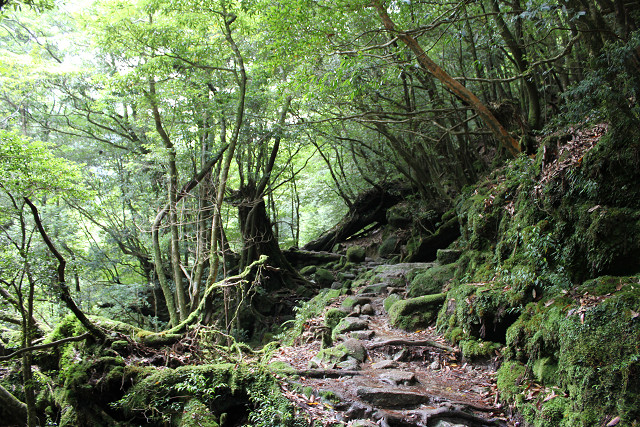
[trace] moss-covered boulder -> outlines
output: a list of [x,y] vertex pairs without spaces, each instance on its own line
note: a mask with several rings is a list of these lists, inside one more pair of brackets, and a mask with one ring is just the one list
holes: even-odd
[[415,297],[434,294],[442,292],[443,288],[454,276],[457,267],[456,264],[448,264],[446,265],[435,265],[435,266],[415,275],[411,281],[408,288],[408,297]]
[[364,247],[357,245],[353,245],[355,246],[350,246],[347,250],[346,255],[347,261],[355,263],[359,263],[364,261],[366,256],[366,252]]
[[439,263],[443,265],[448,264],[454,263],[461,257],[462,251],[458,249],[438,249],[436,254],[436,258]]
[[317,284],[323,287],[329,287],[335,280],[333,273],[327,269],[323,268],[317,268],[313,276],[313,277]]
[[348,332],[367,329],[369,323],[365,320],[354,317],[346,317],[341,319],[334,329],[332,335],[334,339],[339,335]]
[[331,308],[324,314],[324,323],[328,328],[333,330],[338,324],[342,319],[346,317],[348,313],[344,310],[336,308]]
[[383,240],[378,249],[378,255],[383,258],[389,258],[392,254],[396,253],[400,241],[398,237],[394,235],[391,235]]
[[397,301],[389,308],[389,319],[391,324],[396,327],[407,330],[414,330],[419,327],[427,326],[435,320],[438,312],[446,298],[446,292],[440,294],[428,295],[420,297]]

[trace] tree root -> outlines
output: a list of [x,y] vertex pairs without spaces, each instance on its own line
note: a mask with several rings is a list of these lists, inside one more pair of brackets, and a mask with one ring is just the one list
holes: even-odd
[[377,415],[381,418],[382,426],[428,426],[433,425],[435,420],[446,419],[461,420],[468,423],[473,426],[497,426],[501,427],[506,426],[505,422],[499,419],[493,418],[488,419],[463,410],[468,406],[465,404],[448,404],[432,409],[403,411],[399,413],[382,410],[377,410]]
[[347,370],[331,369],[311,369],[307,370],[299,370],[295,372],[295,375],[311,378],[337,378],[349,376],[355,376],[362,375],[362,371]]
[[457,353],[459,351],[452,347],[430,340],[416,340],[394,339],[384,341],[371,343],[366,346],[367,349],[371,349],[394,345],[411,346],[428,346],[433,347],[453,353]]

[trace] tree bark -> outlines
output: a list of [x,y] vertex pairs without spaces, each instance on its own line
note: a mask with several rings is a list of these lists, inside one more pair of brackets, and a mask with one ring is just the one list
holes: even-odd
[[22,426],[27,425],[27,405],[15,398],[10,392],[0,385],[0,414],[2,417],[2,422],[8,425],[14,425]]
[[394,34],[414,52],[421,66],[444,84],[453,94],[473,108],[483,121],[487,125],[498,142],[506,148],[512,155],[516,156],[521,151],[518,143],[506,130],[479,98],[451,76],[434,62],[427,54],[413,37],[403,32],[396,29],[395,25],[389,16],[384,5],[381,0],[372,0],[372,4],[377,11],[385,28]]
[[58,260],[57,279],[61,299],[74,314],[76,317],[89,332],[93,336],[100,341],[106,341],[106,334],[99,328],[92,323],[78,307],[72,297],[65,281],[65,273],[66,261],[54,246],[43,227],[37,208],[26,196],[24,199],[31,209],[37,228],[41,236],[48,248],[56,258]]

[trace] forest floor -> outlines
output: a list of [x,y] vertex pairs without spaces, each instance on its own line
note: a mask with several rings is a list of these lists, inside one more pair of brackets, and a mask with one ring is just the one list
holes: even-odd
[[[322,354],[323,336],[327,331],[324,315],[309,319],[305,325],[305,331],[292,346],[282,347],[274,357],[274,361],[286,362],[296,370],[296,376],[282,379],[282,390],[287,397],[306,412],[316,425],[383,426],[463,426],[510,425],[498,402],[495,382],[496,360],[488,360],[483,363],[467,363],[462,360],[458,350],[449,346],[433,327],[413,332],[404,331],[391,326],[382,301],[394,292],[403,297],[407,289],[397,286],[398,281],[392,279],[401,277],[416,264],[377,265],[369,263],[366,268],[376,268],[374,283],[351,290],[352,296],[344,295],[334,300],[324,313],[333,308],[346,312],[350,331],[338,335],[331,343],[335,346]],[[349,297],[352,304],[347,310],[343,303]],[[332,350],[346,347],[348,355]]]

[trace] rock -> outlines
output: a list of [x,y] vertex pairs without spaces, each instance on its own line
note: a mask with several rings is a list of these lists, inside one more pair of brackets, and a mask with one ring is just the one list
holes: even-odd
[[336,366],[337,368],[345,370],[354,371],[359,370],[360,368],[358,360],[352,357],[346,357],[348,358],[344,361],[337,363]]
[[394,408],[415,406],[429,402],[429,397],[425,395],[417,393],[405,391],[401,391],[395,388],[387,387],[359,387],[356,392],[361,399],[377,407],[388,408]]
[[446,265],[437,265],[415,275],[409,284],[407,293],[409,297],[415,297],[440,293],[445,285],[449,283],[454,276],[457,265],[455,264],[448,264]]
[[340,277],[344,280],[353,280],[356,278],[356,274],[352,273],[340,273]]
[[343,286],[344,285],[340,282],[336,281],[331,284],[331,289],[341,289]]
[[462,253],[462,250],[452,249],[438,249],[436,253],[436,257],[438,262],[443,265],[453,263],[457,261],[460,257]]
[[309,360],[308,365],[309,368],[311,369],[315,369],[320,368],[323,364],[321,358],[318,356],[314,356],[313,358]]
[[440,366],[439,362],[437,361],[433,361],[429,366],[430,369],[433,370],[439,370]]
[[333,330],[338,324],[341,320],[347,316],[347,312],[344,310],[336,308],[331,308],[324,314],[324,324],[329,328]]
[[360,313],[364,315],[371,315],[375,314],[375,312],[373,308],[370,304],[364,304],[361,308]]
[[350,337],[355,339],[362,340],[371,340],[375,334],[375,332],[371,330],[364,330],[360,331],[353,331],[350,333]]
[[353,317],[345,317],[339,322],[333,330],[333,337],[335,338],[337,335],[351,331],[364,330],[368,328],[368,322],[365,320]]
[[398,245],[399,241],[398,236],[393,235],[383,240],[378,249],[378,255],[383,258],[389,258],[392,254],[396,253],[396,249]]
[[342,346],[347,349],[348,356],[352,357],[358,361],[363,362],[366,358],[367,352],[360,340],[355,339],[351,338],[338,345],[338,347]]
[[354,262],[359,263],[365,261],[365,250],[362,246],[355,245],[348,248],[346,254],[347,260],[350,262]]
[[377,296],[377,295],[384,294],[387,292],[388,284],[386,283],[377,283],[375,284],[371,284],[363,288],[360,293],[361,295],[366,293],[370,293]]
[[406,348],[402,348],[402,349],[393,355],[393,360],[396,361],[401,361],[407,357],[409,353],[407,349]]
[[349,426],[352,427],[378,427],[379,425],[373,421],[361,419],[359,420],[355,420],[350,422]]
[[383,304],[383,308],[387,313],[393,304],[403,299],[399,295],[394,293],[384,299]]
[[468,424],[461,424],[452,422],[445,420],[437,420],[433,425],[433,427],[468,427]]
[[398,367],[399,365],[397,361],[388,359],[387,359],[376,362],[371,365],[372,370],[373,369],[393,369]]
[[395,302],[389,309],[389,320],[392,325],[399,328],[407,330],[411,330],[428,325],[435,320],[440,309],[446,298],[446,293],[437,294],[403,300]]
[[411,385],[416,382],[416,378],[413,372],[398,370],[390,370],[380,375],[382,381],[392,385]]
[[329,270],[322,268],[318,268],[313,276],[315,281],[321,286],[324,287],[330,286],[335,280],[333,274]]
[[309,265],[309,266],[304,267],[298,271],[301,273],[299,274],[307,276],[311,275],[316,272],[317,268],[317,267],[313,265]]
[[353,402],[349,408],[345,412],[345,416],[349,419],[361,419],[365,417],[369,417],[371,415],[372,409],[358,402]]

